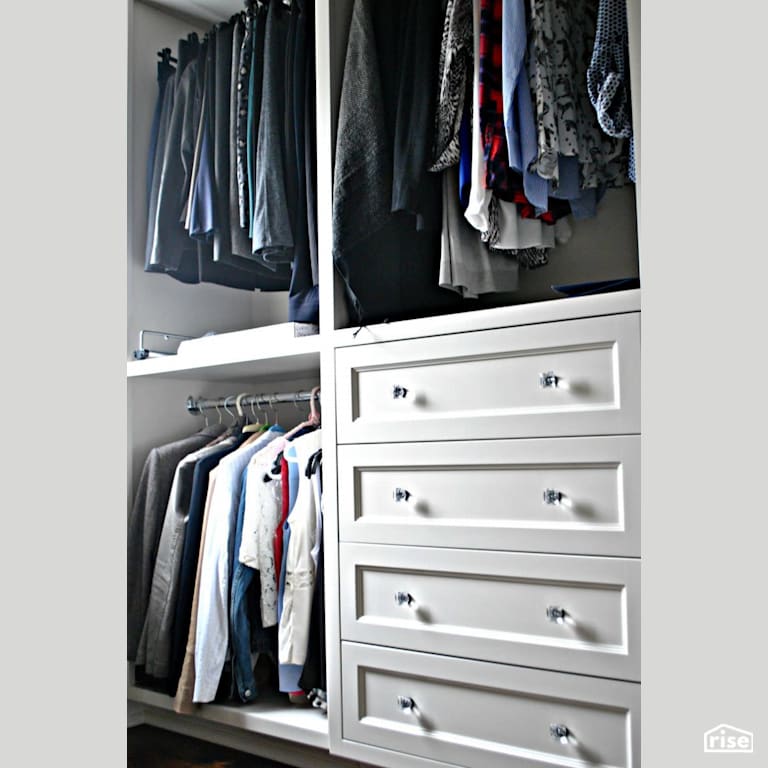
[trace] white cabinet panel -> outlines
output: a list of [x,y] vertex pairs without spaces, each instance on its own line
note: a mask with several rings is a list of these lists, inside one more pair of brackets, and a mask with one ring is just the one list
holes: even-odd
[[629,680],[639,680],[640,662],[639,633],[639,559],[524,554],[350,544],[340,545],[342,639],[457,656]]
[[536,439],[338,446],[340,538],[345,541],[620,556],[640,556],[639,494],[640,490],[640,436],[606,436],[593,438]]
[[640,768],[639,723],[640,688],[637,684],[451,658],[348,643],[342,643],[342,657],[345,670],[343,689],[343,739],[473,768],[541,768],[551,766],[618,768]]
[[338,436],[340,443],[352,443],[638,433],[640,424],[639,391],[639,312],[620,315],[489,330],[348,348],[336,349]]

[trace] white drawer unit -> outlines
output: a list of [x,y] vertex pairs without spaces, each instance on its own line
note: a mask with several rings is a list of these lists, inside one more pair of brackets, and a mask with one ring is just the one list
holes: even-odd
[[[618,768],[640,768],[639,717],[640,689],[638,684],[608,680],[368,646],[344,642],[342,646],[342,663],[344,667],[342,728],[343,739],[373,745],[397,752],[473,768],[542,768],[546,766]],[[389,764],[398,765],[396,756]]]
[[640,437],[616,436],[392,444],[343,445],[338,447],[339,523],[341,541],[500,550],[629,556],[640,555]]
[[603,558],[351,544],[340,545],[342,639],[469,658],[637,681],[640,673],[639,622],[639,560],[623,558]]
[[639,312],[495,329],[336,349],[336,362],[338,442],[343,443],[392,442],[639,433],[640,423],[639,392]]

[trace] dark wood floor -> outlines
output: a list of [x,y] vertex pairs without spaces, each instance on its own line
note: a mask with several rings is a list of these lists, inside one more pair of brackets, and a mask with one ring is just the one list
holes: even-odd
[[290,768],[281,763],[168,731],[147,725],[140,725],[127,729],[127,768]]

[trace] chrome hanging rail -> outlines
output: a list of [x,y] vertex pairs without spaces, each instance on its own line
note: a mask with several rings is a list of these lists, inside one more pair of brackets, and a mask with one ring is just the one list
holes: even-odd
[[[282,403],[290,403],[309,402],[312,397],[312,390],[287,393],[253,394],[230,395],[224,398],[208,399],[188,397],[185,408],[191,413],[200,413],[204,410],[231,407],[238,403],[243,407],[250,407],[271,406]],[[318,391],[314,397],[320,402],[320,392]]]

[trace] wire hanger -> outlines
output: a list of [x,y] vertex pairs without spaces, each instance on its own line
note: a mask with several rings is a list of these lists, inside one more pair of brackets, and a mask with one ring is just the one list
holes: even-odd
[[[265,407],[262,404],[262,402],[260,398],[258,400],[258,405],[263,415],[265,425],[269,425],[269,417]],[[264,402],[267,403],[266,399]]]
[[224,400],[223,406],[225,411],[229,414],[233,421],[231,426],[235,426],[237,422],[237,419],[234,414],[227,406],[228,401],[234,396],[227,396]]
[[[255,423],[248,424],[242,406],[242,399],[247,396],[247,393],[242,393],[236,397],[236,408],[241,419],[245,419],[246,422],[241,430],[243,434],[249,433],[253,433],[262,431],[262,426],[257,417]],[[251,402],[251,409],[255,417],[255,413],[253,410],[253,402]]]
[[252,424],[249,426],[255,426],[261,429],[266,425],[261,425],[258,415],[255,409],[255,398],[251,399],[250,407],[253,420]]

